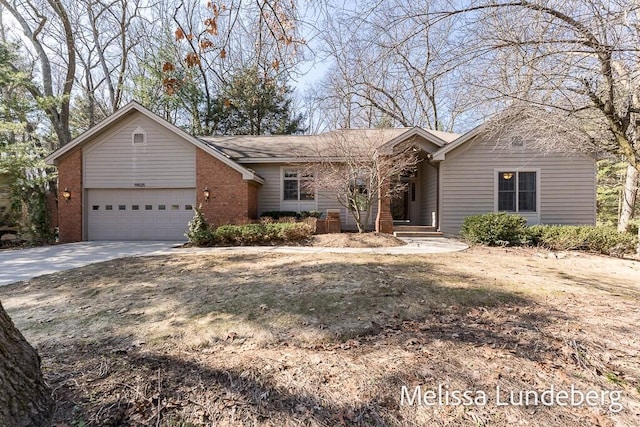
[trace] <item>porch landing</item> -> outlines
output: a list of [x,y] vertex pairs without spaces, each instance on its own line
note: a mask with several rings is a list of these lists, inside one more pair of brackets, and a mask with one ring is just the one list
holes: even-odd
[[436,227],[430,226],[421,226],[399,225],[394,225],[394,231],[393,235],[398,238],[407,237],[442,237],[444,233],[437,231]]

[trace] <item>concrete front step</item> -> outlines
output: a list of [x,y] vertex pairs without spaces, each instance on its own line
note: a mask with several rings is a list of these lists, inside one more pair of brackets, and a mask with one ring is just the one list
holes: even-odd
[[436,232],[437,228],[433,226],[421,226],[399,225],[394,225],[394,231],[407,232]]
[[443,233],[442,232],[434,231],[394,231],[393,235],[396,237],[442,237]]

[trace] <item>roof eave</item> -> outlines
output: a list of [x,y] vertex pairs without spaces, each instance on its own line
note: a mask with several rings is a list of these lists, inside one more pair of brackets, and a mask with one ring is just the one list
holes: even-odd
[[137,107],[143,107],[135,101],[132,101],[118,110],[106,119],[86,131],[65,145],[54,151],[45,158],[45,162],[50,165],[57,165],[59,159],[76,147],[88,139],[100,132],[107,127]]
[[432,143],[438,147],[442,147],[446,145],[447,142],[419,127],[414,127],[395,137],[378,148],[378,152],[382,154],[388,155],[393,154],[393,148],[398,144],[405,141],[410,138],[415,136],[419,136]]
[[439,150],[433,154],[432,160],[437,161],[442,161],[446,159],[446,154],[450,152],[460,146],[466,143],[480,134],[483,127],[483,125],[481,125],[462,135],[458,138],[450,143],[446,145]]
[[213,148],[174,125],[164,120],[135,101],[132,101],[95,126],[82,134],[63,147],[55,151],[45,158],[46,164],[57,165],[60,158],[70,151],[109,126],[131,111],[135,110],[182,138],[188,141],[197,147],[202,149],[206,152],[242,174],[243,180],[249,180],[264,183],[264,180],[231,159],[219,150]]
[[273,157],[269,158],[259,157],[255,158],[247,157],[235,159],[236,162],[240,164],[272,164],[295,163],[307,163],[330,162],[337,162],[344,161],[343,157]]

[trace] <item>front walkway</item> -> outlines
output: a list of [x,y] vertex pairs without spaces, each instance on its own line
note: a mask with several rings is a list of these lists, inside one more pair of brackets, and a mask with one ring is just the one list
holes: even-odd
[[460,251],[469,248],[465,243],[452,239],[441,237],[439,238],[401,238],[408,243],[404,246],[381,248],[340,248],[293,246],[224,247],[202,248],[180,248],[181,242],[85,242],[55,245],[33,248],[0,251],[0,286],[16,282],[28,280],[34,277],[85,266],[91,264],[119,258],[139,256],[181,254],[186,253],[216,253],[250,251],[285,253],[336,253],[396,255],[429,254]]

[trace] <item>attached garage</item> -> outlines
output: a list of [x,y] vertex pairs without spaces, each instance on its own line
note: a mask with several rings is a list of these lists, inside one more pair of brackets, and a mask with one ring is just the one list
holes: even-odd
[[87,189],[87,240],[115,240],[122,241],[141,240],[184,240],[187,229],[187,225],[193,216],[193,207],[195,203],[195,188],[188,189]]
[[195,146],[155,125],[153,121],[141,115],[135,115],[124,121],[105,138],[99,138],[87,144],[83,151],[83,165],[86,203],[84,209],[85,225],[84,239],[89,240],[118,240],[122,241],[149,240],[184,240],[188,224],[193,215],[193,207],[196,203],[195,194],[196,177],[195,170]]
[[186,241],[185,233],[194,214],[193,207],[200,207],[208,221],[217,225],[249,221],[256,217],[257,195],[255,188],[265,181],[253,172],[236,163],[223,153],[167,122],[133,101],[107,119],[50,155],[46,161],[58,167],[58,198],[57,213],[60,241],[103,240],[132,241],[159,240]]

